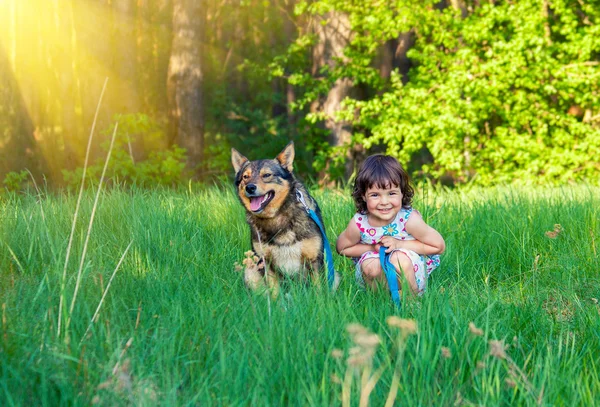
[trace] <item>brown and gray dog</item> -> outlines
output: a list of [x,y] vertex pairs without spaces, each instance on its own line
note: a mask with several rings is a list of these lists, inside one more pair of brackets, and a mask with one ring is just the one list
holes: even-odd
[[[324,242],[318,226],[309,216],[306,209],[297,197],[300,191],[307,206],[315,212],[322,224],[322,219],[318,205],[301,182],[293,176],[294,145],[291,141],[276,158],[251,161],[232,148],[232,163],[236,173],[235,182],[239,199],[246,211],[246,218],[251,230],[251,241],[253,252],[247,252],[244,262],[244,279],[246,286],[253,290],[269,288],[274,298],[279,294],[279,279],[283,276],[301,280],[325,281],[320,277],[324,267]],[[340,278],[336,272],[333,287],[337,288]]]

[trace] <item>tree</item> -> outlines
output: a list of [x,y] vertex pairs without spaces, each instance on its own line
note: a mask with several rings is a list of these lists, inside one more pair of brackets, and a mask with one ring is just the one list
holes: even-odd
[[113,41],[114,62],[113,64],[116,75],[116,83],[112,86],[117,89],[109,93],[114,95],[115,102],[111,105],[117,114],[126,114],[138,112],[140,108],[138,92],[138,78],[137,51],[136,38],[137,40],[135,19],[136,13],[136,1],[132,0],[116,0],[112,2],[112,10],[114,27],[112,31]]
[[[400,1],[391,5],[377,0],[317,0],[305,8],[310,13],[326,16],[333,12],[347,13],[353,35],[334,68],[327,71],[330,81],[351,80],[354,86],[367,90],[358,97],[347,96],[336,118],[350,122],[353,128],[351,145],[361,145],[373,152],[384,150],[412,169],[413,174],[433,179],[449,178],[455,183],[472,182],[484,185],[514,181],[542,183],[562,182],[574,180],[596,180],[600,165],[595,158],[600,152],[600,51],[600,11],[591,4],[574,0],[501,2],[427,1],[420,2]],[[407,54],[412,64],[407,75],[394,68],[388,79],[382,77],[376,58],[381,45],[407,32],[414,32],[414,43]],[[295,72],[288,76],[303,85],[309,84],[303,74]],[[429,155],[429,161],[418,163],[416,157]],[[315,120],[327,118],[314,116]]]
[[204,139],[204,132],[203,77],[201,54],[201,49],[203,18],[201,7],[201,2],[193,0],[173,0],[173,39],[168,71],[167,86],[171,135],[172,141],[187,150],[188,162],[188,168],[197,171],[203,161]]
[[0,132],[0,157],[4,157],[0,162],[0,180],[10,171],[29,169],[36,179],[46,172],[47,168],[45,158],[39,149],[35,137],[36,132],[21,95],[16,81],[13,75],[10,62],[1,43],[0,44],[0,81],[3,85],[0,89]]
[[[343,162],[343,174],[347,179],[352,172],[352,160],[350,147],[352,136],[351,122],[347,120],[340,120],[336,115],[340,111],[343,100],[350,96],[353,84],[350,77],[338,77],[325,96],[314,101],[311,106],[311,113],[320,113],[324,120],[324,125],[328,132],[328,139],[333,158]],[[319,76],[334,69],[337,63],[344,60],[344,49],[348,46],[351,36],[351,26],[347,14],[337,11],[331,11],[321,16],[317,15],[311,27],[317,38],[317,43],[313,50],[313,63],[312,72],[313,76]],[[326,170],[322,183],[328,183]],[[330,166],[331,162],[326,163]]]

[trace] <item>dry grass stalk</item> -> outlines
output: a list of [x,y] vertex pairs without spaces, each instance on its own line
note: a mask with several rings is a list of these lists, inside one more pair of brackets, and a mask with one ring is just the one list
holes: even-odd
[[3,339],[4,343],[6,343],[8,338],[7,333],[7,327],[6,308],[6,303],[3,303],[2,306],[2,321],[3,335]]
[[106,78],[101,92],[92,124],[92,126],[88,140],[82,175],[82,181],[80,187],[72,224],[69,240],[67,247],[64,266],[61,281],[61,289],[60,294],[58,315],[57,332],[57,337],[59,337],[61,333],[61,322],[63,305],[65,297],[66,276],[74,234],[85,183],[85,179],[93,136],[101,104],[108,80],[108,78]]
[[[125,250],[113,272],[105,290],[103,294],[96,310],[79,344],[81,344],[86,337],[91,327],[96,320],[104,300],[107,294],[112,282],[114,278],[133,242],[133,239],[129,244]],[[138,315],[136,323],[136,330],[139,322],[141,308],[138,308]]]
[[399,376],[398,372],[394,372],[391,385],[390,386],[390,390],[388,394],[388,396],[386,400],[385,407],[392,407],[394,404],[397,394],[399,386]]
[[99,197],[101,192],[104,179],[114,144],[114,141],[116,137],[118,127],[118,123],[117,123],[113,132],[110,145],[105,162],[99,183],[88,225],[88,228],[80,261],[79,269],[77,274],[76,283],[69,311],[68,318],[65,325],[65,330],[66,338],[68,341],[68,331],[80,285],[82,273],[88,246],[89,240],[95,217],[96,210],[98,205]]

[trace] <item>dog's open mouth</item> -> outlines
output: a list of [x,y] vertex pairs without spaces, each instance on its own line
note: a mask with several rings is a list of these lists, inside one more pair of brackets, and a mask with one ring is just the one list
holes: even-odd
[[273,191],[269,191],[264,195],[253,197],[249,197],[250,201],[250,208],[252,212],[259,212],[263,210],[273,198],[274,197],[274,193]]

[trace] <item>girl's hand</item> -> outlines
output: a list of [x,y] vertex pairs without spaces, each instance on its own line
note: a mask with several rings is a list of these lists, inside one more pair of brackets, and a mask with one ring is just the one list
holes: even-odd
[[386,253],[389,253],[394,250],[402,248],[404,242],[395,238],[391,236],[384,236],[380,239],[380,243],[377,248],[378,250],[380,245],[381,246],[385,246],[386,248]]

